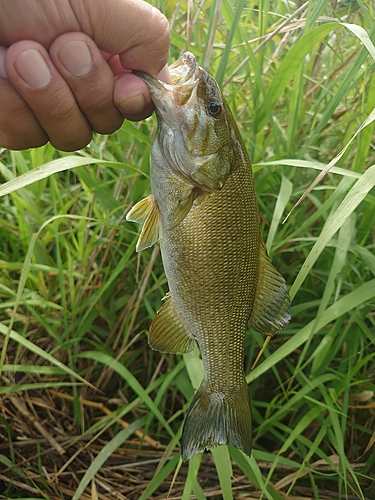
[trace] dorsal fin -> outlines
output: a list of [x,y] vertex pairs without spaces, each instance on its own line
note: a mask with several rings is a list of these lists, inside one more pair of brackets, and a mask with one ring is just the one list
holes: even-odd
[[290,311],[290,301],[289,292],[284,279],[273,266],[268,255],[267,250],[261,234],[260,242],[259,275],[255,299],[253,308],[249,323],[250,328],[265,335],[273,336],[277,331],[281,330],[287,325],[291,318]]
[[136,247],[136,251],[138,252],[153,245],[160,237],[160,215],[158,206],[152,195],[149,196],[140,201],[130,210],[126,216],[126,220],[142,224],[143,225]]

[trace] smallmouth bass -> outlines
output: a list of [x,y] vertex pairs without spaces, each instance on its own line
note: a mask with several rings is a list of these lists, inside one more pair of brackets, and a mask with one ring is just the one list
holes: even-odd
[[159,128],[152,148],[150,169],[152,194],[135,205],[127,215],[127,220],[143,224],[136,251],[147,248],[160,239],[162,259],[170,290],[150,327],[149,345],[160,352],[182,354],[191,351],[198,342],[204,366],[204,378],[187,413],[181,441],[182,460],[186,460],[216,445],[231,444],[250,456],[252,439],[252,426],[249,394],[244,372],[244,348],[245,332],[248,327],[269,336],[282,329],[290,321],[290,300],[285,281],[272,265],[261,234],[258,209],[250,160],[232,114],[215,80],[198,64],[193,54],[187,52],[170,67],[172,86],[139,71],[133,71],[148,85],[156,110]]

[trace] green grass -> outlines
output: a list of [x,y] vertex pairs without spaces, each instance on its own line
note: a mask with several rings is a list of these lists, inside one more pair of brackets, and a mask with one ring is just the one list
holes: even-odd
[[[219,447],[180,466],[179,443],[184,415],[203,373],[198,350],[183,356],[164,356],[148,348],[146,333],[167,288],[157,247],[135,254],[138,227],[125,221],[126,210],[149,192],[149,153],[156,126],[155,118],[138,124],[128,122],[112,136],[95,136],[89,147],[70,155],[56,151],[50,146],[19,152],[0,150],[0,269],[1,398],[0,431],[0,498],[100,498],[163,499],[171,486],[170,498],[277,499],[307,498],[373,499],[375,495],[375,228],[375,166],[373,110],[375,106],[375,30],[371,2],[340,1],[334,9],[328,0],[306,2],[299,8],[292,2],[270,1],[233,3],[228,0],[190,4],[171,0],[158,5],[172,22],[171,63],[185,50],[191,50],[222,85],[253,162],[263,229],[272,260],[289,284],[293,301],[291,324],[271,341],[260,364],[250,373],[250,368],[264,338],[248,331],[245,362],[252,398],[254,425],[254,450],[250,459],[234,448]],[[284,218],[327,164],[333,167],[283,223]]]

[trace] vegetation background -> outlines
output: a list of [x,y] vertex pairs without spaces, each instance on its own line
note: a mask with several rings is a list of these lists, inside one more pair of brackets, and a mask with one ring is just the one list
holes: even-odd
[[[90,499],[162,499],[170,489],[170,499],[375,499],[375,154],[373,141],[375,96],[375,30],[373,2],[313,0],[302,1],[155,0],[155,4],[166,14],[172,25],[171,63],[188,48],[217,79],[230,103],[253,162],[263,227],[271,258],[290,286],[293,303],[291,324],[272,340],[262,361],[253,372],[249,370],[264,338],[249,330],[246,341],[246,371],[251,390],[254,421],[254,450],[250,459],[234,448],[219,447],[180,466],[179,441],[184,415],[203,371],[198,351],[185,356],[161,355],[147,347],[147,330],[167,288],[157,247],[135,254],[138,227],[123,220],[131,205],[149,193],[149,153],[156,126],[155,117],[141,123],[127,122],[112,136],[94,136],[90,146],[71,155],[47,146],[20,152],[0,150],[0,320],[1,348],[0,427],[0,498]],[[317,175],[335,157],[333,168],[282,225],[283,218]]]

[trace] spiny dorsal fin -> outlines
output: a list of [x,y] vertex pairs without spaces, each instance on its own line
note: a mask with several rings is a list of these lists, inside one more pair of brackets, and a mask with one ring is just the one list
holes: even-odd
[[149,196],[140,201],[130,210],[126,216],[126,220],[138,223],[143,225],[136,247],[136,251],[138,252],[153,245],[160,237],[160,219],[159,208],[152,195]]
[[194,348],[195,339],[186,328],[174,306],[173,301],[169,298],[169,294],[166,295],[166,301],[159,310],[151,325],[149,335],[149,343],[150,347],[163,353],[170,353],[181,354],[189,352]]
[[273,266],[268,255],[263,239],[261,234],[260,243],[259,276],[253,310],[249,322],[250,328],[265,335],[273,336],[278,331],[283,329],[290,320],[290,301],[289,292],[284,279]]

